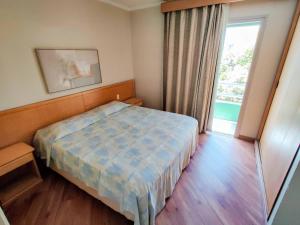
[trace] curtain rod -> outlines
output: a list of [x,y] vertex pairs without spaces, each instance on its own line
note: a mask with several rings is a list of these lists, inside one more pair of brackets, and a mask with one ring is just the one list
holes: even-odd
[[171,0],[161,3],[161,12],[163,13],[180,10],[195,8],[200,7],[217,4],[226,4],[243,1],[245,0],[174,0],[170,1]]

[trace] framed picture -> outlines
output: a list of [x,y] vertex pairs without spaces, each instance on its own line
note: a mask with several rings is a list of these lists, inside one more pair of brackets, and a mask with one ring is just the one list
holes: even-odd
[[97,49],[36,49],[36,52],[39,62],[44,78],[49,93],[66,90],[89,85],[100,83],[102,82],[100,66],[98,51]]

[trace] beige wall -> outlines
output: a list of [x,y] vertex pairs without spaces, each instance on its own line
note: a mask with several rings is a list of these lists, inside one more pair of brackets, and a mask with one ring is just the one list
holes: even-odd
[[154,7],[148,9],[133,11],[131,15],[132,29],[133,56],[134,62],[134,70],[136,85],[137,96],[143,98],[146,106],[158,109],[162,109],[162,83],[163,55],[163,14],[160,13],[160,7]]
[[[256,137],[260,121],[277,66],[289,27],[295,6],[296,0],[251,0],[243,3],[235,3],[230,6],[229,18],[242,18],[262,16],[266,16],[266,25],[254,72],[250,80],[251,84],[244,115],[241,123],[240,134],[245,136]],[[163,44],[163,17],[160,13],[160,7],[158,7],[132,12],[133,36],[133,52],[134,70],[137,83],[138,94],[146,99],[146,106],[161,106],[162,64],[162,51],[158,51],[157,48],[161,48]],[[160,91],[160,95],[156,94]]]
[[9,223],[1,207],[0,208],[0,225],[9,225]]
[[[73,93],[124,80],[135,78],[136,82],[137,95],[144,99],[146,106],[162,109],[162,74],[163,52],[163,16],[160,12],[160,8],[156,7],[135,11],[130,13],[112,6],[100,3],[96,0],[29,0],[25,1],[15,0],[1,0],[0,7],[0,109],[1,110]],[[246,2],[233,4],[230,9],[230,18],[243,17],[266,16],[267,22],[256,65],[251,81],[251,88],[246,104],[246,109],[241,123],[240,134],[251,137],[255,137],[280,56],[292,16],[296,0],[251,0]],[[101,85],[95,85],[51,94],[47,93],[34,53],[34,48],[97,48],[99,51],[103,82]]]
[[14,107],[76,92],[88,89],[94,88],[100,85],[96,85],[60,92],[53,94],[48,94],[42,79],[34,52],[34,48],[97,48],[99,51],[103,83],[101,85],[105,85],[116,82],[131,79],[133,78],[130,13],[109,5],[103,4],[95,0],[28,0],[24,1],[18,0],[1,0],[0,7],[0,110]]
[[265,1],[257,0],[252,0],[250,1],[233,4],[230,8],[230,18],[242,18],[262,16],[266,17],[266,22],[263,34],[263,38],[260,44],[260,46],[254,67],[254,71],[249,78],[249,92],[248,96],[245,100],[245,111],[240,126],[240,135],[251,137],[256,137],[259,127],[260,122],[276,71],[289,28],[293,14],[296,2],[296,0],[269,0]]

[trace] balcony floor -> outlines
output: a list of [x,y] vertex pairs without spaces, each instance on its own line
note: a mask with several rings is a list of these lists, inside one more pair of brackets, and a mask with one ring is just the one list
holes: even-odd
[[232,121],[237,122],[241,106],[241,104],[239,103],[232,102],[226,101],[216,100],[214,107],[214,118],[227,121]]

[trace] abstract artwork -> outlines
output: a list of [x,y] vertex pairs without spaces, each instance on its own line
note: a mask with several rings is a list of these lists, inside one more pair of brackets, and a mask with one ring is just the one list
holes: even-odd
[[41,68],[47,87],[49,93],[90,85],[100,83],[102,82],[99,59],[98,53],[98,49],[80,49],[76,50],[68,49],[36,49],[36,53],[38,57]]

